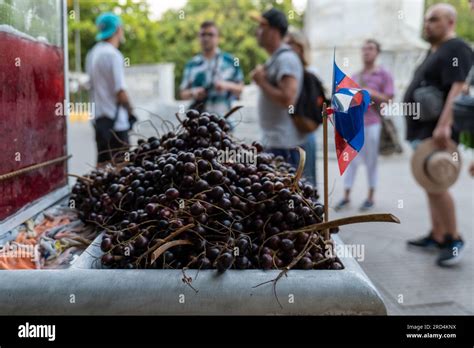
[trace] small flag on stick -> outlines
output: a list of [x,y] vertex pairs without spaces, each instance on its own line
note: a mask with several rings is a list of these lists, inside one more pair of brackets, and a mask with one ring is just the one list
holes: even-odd
[[331,120],[335,128],[335,138],[336,152],[340,173],[342,175],[351,161],[355,158],[362,148],[364,144],[364,115],[368,108],[370,103],[370,96],[368,92],[362,88],[345,74],[337,65],[334,58],[333,94],[331,101],[331,108],[328,109],[328,114],[332,115]]

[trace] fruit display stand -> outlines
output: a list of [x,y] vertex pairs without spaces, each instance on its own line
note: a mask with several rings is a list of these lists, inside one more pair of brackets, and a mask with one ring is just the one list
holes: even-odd
[[[229,270],[220,275],[216,270],[135,270],[97,269],[101,252],[99,245],[100,236],[68,270],[21,270],[0,272],[0,315],[86,315],[263,315],[386,315],[386,308],[378,291],[354,259],[348,256],[342,260],[344,270],[291,270],[277,282],[275,290],[272,283],[261,284],[276,278],[281,271],[241,270]],[[341,239],[333,234],[335,244],[342,245]]]
[[[378,291],[352,257],[341,258],[342,269],[289,270],[283,277],[280,270],[230,269],[221,274],[217,270],[175,269],[100,269],[102,236],[98,236],[85,252],[67,269],[13,270],[0,271],[0,315],[152,315],[369,315],[385,315],[386,309]],[[0,168],[2,199],[0,203],[0,236],[54,204],[69,192],[67,185],[67,115],[56,115],[57,103],[68,103],[67,80],[67,36],[64,1],[58,0],[47,3],[54,5],[51,11],[39,11],[39,13],[56,13],[55,21],[38,21],[38,23],[50,23],[51,27],[40,27],[34,37],[24,33],[20,13],[28,11],[20,6],[22,2],[1,5],[2,13],[8,13],[6,23],[12,24],[0,28],[0,39],[18,48],[0,53],[0,70],[12,84],[19,86],[0,99],[10,108],[6,114],[8,127],[0,130],[3,145],[2,154],[16,160],[1,161]],[[342,246],[344,242],[334,233],[332,237],[334,244]],[[45,36],[53,45],[35,38],[39,34]],[[19,62],[21,68],[11,66],[10,62]],[[341,226],[325,226],[328,241],[330,227]],[[328,216],[326,203],[325,223]],[[324,198],[327,204],[327,187]]]
[[[98,235],[72,265],[65,269],[17,270],[0,271],[0,314],[53,315],[93,314],[98,315],[111,314],[145,315],[156,314],[207,315],[329,315],[384,315],[386,311],[380,295],[353,257],[345,257],[338,260],[330,256],[323,257],[325,262],[330,260],[338,268],[314,269],[292,269],[290,264],[273,270],[247,269],[230,269],[231,263],[221,272],[215,269],[189,269],[177,266],[164,269],[152,261],[138,269],[129,269],[118,263],[112,268],[102,268],[101,264],[108,264],[106,256],[111,256],[110,238]],[[354,223],[375,221],[398,222],[391,214],[371,214],[315,223],[309,227],[311,231],[324,231],[327,236],[324,241],[342,248],[343,242],[333,233],[330,237],[329,232],[336,227]],[[180,238],[184,238],[185,227],[195,225],[191,223],[153,241],[153,258],[165,246],[178,242],[192,243],[183,239],[169,241],[180,233]],[[161,222],[154,212],[147,209],[151,215],[145,217],[148,223]],[[304,158],[300,163],[293,182],[299,182],[302,172]],[[312,240],[320,242],[321,238],[313,239],[313,232],[307,235],[303,252]],[[120,225],[130,226],[130,221],[126,221],[126,216],[115,220]],[[117,184],[112,184],[102,192],[116,193]],[[76,190],[72,189],[71,200],[79,198],[76,184]],[[157,229],[157,233],[166,233],[169,228]],[[114,230],[115,235],[124,235],[121,230]],[[165,207],[161,213],[170,213],[170,208]],[[136,175],[122,168],[120,172]],[[83,177],[84,182],[93,182],[90,178]],[[108,228],[104,233],[110,235],[112,230]],[[168,199],[173,203],[175,199],[169,195]],[[171,188],[166,193],[176,193]],[[149,203],[151,208],[155,208],[155,203]],[[139,251],[144,248],[134,244]],[[286,198],[278,197],[280,203]],[[121,209],[129,215],[134,213]],[[300,262],[297,257],[291,262]],[[282,188],[279,192],[289,193]],[[103,254],[104,244],[107,252]],[[186,211],[178,209],[176,213]],[[269,204],[275,202],[270,198]],[[245,225],[253,228],[251,223]],[[103,193],[104,201],[107,194]]]

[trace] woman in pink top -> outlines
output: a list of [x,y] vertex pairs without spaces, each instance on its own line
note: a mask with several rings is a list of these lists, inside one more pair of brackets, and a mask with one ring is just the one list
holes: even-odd
[[381,67],[375,65],[376,60],[380,52],[380,45],[377,41],[370,39],[365,42],[362,48],[362,55],[364,66],[363,70],[355,75],[353,78],[359,85],[370,93],[373,103],[369,108],[364,117],[364,146],[360,152],[348,167],[344,176],[344,180],[345,196],[334,209],[339,210],[348,206],[350,202],[350,194],[358,167],[362,161],[367,167],[368,183],[369,189],[367,198],[363,203],[359,210],[365,211],[371,209],[374,205],[374,195],[377,182],[377,161],[379,152],[379,148],[381,125],[380,104],[387,102],[393,97],[394,93],[393,79],[390,73]]

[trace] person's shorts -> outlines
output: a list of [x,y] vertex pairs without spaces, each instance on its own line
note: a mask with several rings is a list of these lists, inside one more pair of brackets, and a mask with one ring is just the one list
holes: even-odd
[[97,145],[97,151],[98,155],[97,160],[98,163],[102,163],[111,160],[115,155],[121,151],[129,144],[128,131],[113,131],[114,122],[111,118],[104,116],[106,117],[100,117],[96,119],[94,127],[95,129],[95,137]]
[[415,140],[411,140],[409,143],[411,147],[414,151],[416,150],[418,146],[423,140],[417,139],[413,139]]

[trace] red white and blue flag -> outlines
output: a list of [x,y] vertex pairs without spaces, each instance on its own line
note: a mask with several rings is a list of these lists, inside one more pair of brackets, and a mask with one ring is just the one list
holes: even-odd
[[336,152],[340,173],[342,175],[351,161],[355,158],[362,148],[364,144],[364,115],[368,108],[370,103],[370,94],[365,90],[361,89],[361,87],[342,72],[334,61],[333,89],[332,94],[331,107],[328,111],[328,114],[332,114],[332,122],[335,128],[335,138]]

